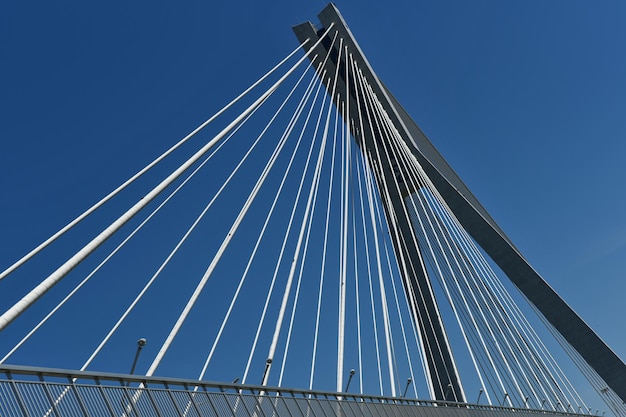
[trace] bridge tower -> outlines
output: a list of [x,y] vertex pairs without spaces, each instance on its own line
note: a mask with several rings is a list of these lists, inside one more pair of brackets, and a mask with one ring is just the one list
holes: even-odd
[[[295,34],[306,49],[320,38],[321,34],[332,27],[347,48],[402,139],[420,164],[436,188],[465,229],[528,299],[584,360],[624,402],[626,399],[626,365],[544,280],[532,267],[435,148],[413,120],[373,71],[342,17],[334,5],[330,4],[318,15],[322,28],[316,28],[310,21],[294,27]],[[465,402],[465,397],[434,296],[427,271],[421,267],[422,249],[416,240],[407,201],[418,189],[402,181],[406,177],[402,166],[390,158],[374,158],[374,170],[385,209],[395,252],[399,259],[409,260],[402,264],[403,285],[408,298],[412,300],[414,320],[422,337],[430,379],[432,399]],[[345,69],[347,63],[342,50],[326,39],[309,56],[330,54],[323,67],[318,68],[318,74],[336,72],[339,76],[333,98],[363,153],[376,155],[378,149],[391,146],[382,135],[372,129],[361,129],[368,123],[359,123],[359,117],[367,119],[371,115],[360,107],[354,96],[346,97],[346,87],[356,83]],[[400,187],[388,186],[389,178],[396,178]],[[331,87],[328,80],[323,80],[330,93]]]

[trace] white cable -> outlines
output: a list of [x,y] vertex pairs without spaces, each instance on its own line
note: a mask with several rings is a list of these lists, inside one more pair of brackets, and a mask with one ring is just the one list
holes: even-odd
[[[378,104],[378,109],[379,117],[382,119],[387,121],[387,123],[383,125],[387,126],[388,134],[389,137],[393,136],[396,137],[398,136],[397,130],[396,130],[391,127],[389,127],[390,123],[391,123],[388,117],[382,110],[380,106],[380,104],[376,99],[376,103]],[[400,170],[400,172],[404,177],[404,172]],[[452,365],[456,370],[456,367],[454,363]],[[403,182],[406,183],[406,179],[403,179]],[[370,93],[371,95],[371,91],[370,89]],[[462,391],[462,387],[460,387],[461,389]],[[398,188],[397,184],[396,187]],[[456,391],[455,394],[456,396]]]
[[[457,321],[465,338],[465,339],[467,343],[467,338],[463,329],[464,329],[460,321],[460,318],[457,311],[450,293],[446,286],[445,288],[444,288],[447,294],[454,312],[457,317]],[[441,246],[440,242],[439,245],[441,252],[444,256],[446,259],[446,263],[447,261],[449,271],[452,272],[453,270],[449,260],[447,260],[446,250]],[[425,229],[423,225],[422,226],[422,230],[424,231],[424,235],[427,240],[428,240],[428,234]],[[431,220],[429,220],[430,224],[430,230],[436,231],[436,229],[432,224]],[[398,156],[397,153],[397,149],[396,151],[396,160],[399,160],[404,162],[404,159]],[[404,171],[400,169],[400,173],[401,173],[403,177],[403,181],[407,182],[404,176]],[[470,355],[473,355],[470,344],[466,343],[470,349]],[[398,142],[397,137],[397,134],[392,135],[397,139],[392,143],[396,143]],[[443,277],[442,272],[439,268],[440,273],[439,274],[442,279]],[[419,212],[415,206],[414,207],[415,213],[419,213]],[[479,375],[479,378],[481,378],[477,366],[476,369]],[[445,280],[443,280],[442,283],[444,286],[446,285]],[[390,123],[390,121],[387,116],[387,119],[386,117],[387,123]],[[392,134],[395,132],[391,132],[391,128],[387,128],[390,130],[390,134]],[[434,255],[435,252],[431,249],[431,253]],[[409,200],[412,201],[413,205],[414,205],[414,203],[413,199]],[[448,248],[451,250],[449,243],[448,244]],[[462,269],[458,269],[460,270],[463,275]],[[458,264],[458,260],[454,261]],[[436,234],[434,235],[439,239]],[[418,218],[421,223],[421,219]],[[444,231],[440,229],[440,231],[442,231],[443,232]],[[454,277],[454,274],[451,275]],[[432,258],[435,259],[436,262],[436,258]],[[445,237],[445,232],[444,235]],[[474,324],[475,326],[475,321]]]
[[[363,394],[363,378],[362,374],[363,362],[361,323],[359,291],[359,286],[360,282],[359,277],[357,242],[357,235],[355,206],[353,203],[352,208],[352,219],[353,241],[354,282],[355,292],[355,311],[356,315],[358,360],[359,376],[359,393]],[[362,208],[362,190],[360,177],[359,164],[356,162],[356,169],[358,181],[359,200]],[[364,229],[362,233],[366,233]]]
[[[379,101],[375,97],[370,87],[368,87],[369,96],[372,102],[377,104],[378,116],[375,120],[378,123],[379,118],[381,121],[389,120],[387,116],[386,118]],[[445,335],[445,331],[441,325],[439,326],[442,330],[443,334],[443,339],[441,342],[439,339],[435,340],[438,348],[441,349],[440,343],[446,346],[443,348],[450,351],[449,343]],[[451,365],[452,369],[446,369],[446,373],[453,373],[458,375],[455,362],[453,357],[450,357],[451,361]],[[398,184],[396,180],[392,174],[393,182],[396,187],[397,192],[400,193],[401,192]],[[460,399],[465,398],[462,385],[459,384],[460,395]],[[397,130],[394,128],[389,128],[389,135],[393,134],[397,135]],[[389,166],[393,166],[392,162],[390,161],[388,151],[384,154],[386,155]],[[426,289],[430,292],[430,296],[432,297],[432,289],[430,286]],[[441,317],[438,315],[434,318],[441,323]],[[405,216],[409,215],[406,213],[406,209],[403,204],[401,208],[405,211]],[[456,396],[458,393],[454,389],[454,395]],[[383,123],[383,126],[388,126],[388,124]],[[410,237],[415,240],[415,235]],[[417,245],[417,242],[414,240],[414,244]],[[446,378],[451,378],[449,374]],[[405,237],[400,236],[401,240]]]
[[[391,396],[396,397],[396,382],[394,362],[394,354],[393,339],[390,321],[388,304],[387,299],[388,298],[383,274],[381,269],[378,277],[381,300],[381,308],[383,315],[383,321],[385,333],[385,339],[387,355],[387,362],[389,377],[389,381],[391,389]],[[383,230],[383,225],[380,219],[380,214],[378,210],[376,210],[378,221],[376,227],[380,227],[381,233]],[[384,239],[376,240],[377,246],[384,245]],[[377,209],[378,205],[374,208]]]
[[288,60],[306,44],[310,41],[308,39],[295,49],[286,57],[259,79],[224,107],[165,152],[121,185],[53,235],[1,273],[0,274],[0,280],[2,280],[42,250],[76,225],[100,207],[157,164],[164,159],[194,136],[201,130],[222,114],[249,92],[257,86]]
[[[466,236],[466,232],[459,227],[461,226],[457,223],[459,222],[455,220],[455,224],[457,229],[462,231],[462,233]],[[492,275],[495,276],[495,274],[491,271],[489,267],[487,268],[492,272],[488,275]],[[479,255],[479,258],[482,259],[483,264],[484,262],[484,258],[482,258],[482,255]],[[469,241],[469,237],[464,238],[466,239],[465,240]],[[477,252],[476,248],[475,250],[474,248],[474,252]],[[473,242],[472,245],[473,247]]]
[[[346,101],[341,104],[344,111],[344,122],[342,132],[342,149],[345,157],[341,160],[344,165],[342,169],[343,184],[342,201],[342,211],[341,224],[342,228],[340,241],[341,243],[341,256],[340,254],[341,263],[339,297],[338,361],[337,364],[337,392],[343,392],[343,382],[345,339],[346,300],[347,290],[348,240],[348,220],[349,192],[350,164],[351,142],[349,128],[350,109],[349,105],[350,97],[350,85],[347,81],[348,79],[348,66],[345,64],[345,93]],[[347,58],[347,47],[340,48],[338,52],[340,60],[343,53]]]
[[[195,303],[233,237],[264,182],[268,175],[284,145],[287,138],[283,137],[274,151],[260,176],[226,236],[222,242],[217,252],[193,293],[160,349],[148,370],[146,376],[152,376],[172,342]],[[292,90],[260,134],[259,138],[265,134],[284,106],[291,96],[294,90]]]
[[[309,216],[308,222],[306,229],[305,245],[302,251],[302,261],[300,262],[300,266],[294,299],[288,329],[284,352],[279,375],[278,386],[281,387],[284,374],[286,361],[288,354],[296,311],[298,304],[302,279],[308,251],[308,247],[310,242],[310,235],[312,228],[312,222],[315,214],[315,210],[319,188],[320,180],[320,175],[315,181],[313,195],[313,200],[311,206],[311,213]],[[323,160],[320,169],[323,165]]]
[[[392,286],[395,303],[403,339],[404,346],[409,368],[411,380],[414,381],[415,379],[410,351],[409,350],[405,327],[403,319],[398,295],[395,283],[394,275],[391,264],[391,260],[386,238],[384,242],[385,253],[390,279]],[[383,227],[383,219],[380,213],[380,210],[377,210],[377,214],[381,227]],[[410,310],[406,296],[404,297],[405,303],[410,316]],[[414,383],[414,390],[417,398],[417,391]],[[415,328],[412,329],[415,333]]]
[[[424,359],[424,351],[421,349],[422,343],[420,343],[421,337],[417,331],[417,323],[415,326],[411,326],[413,334],[420,357],[421,363],[427,379],[426,362]],[[359,127],[362,135],[364,131],[364,128],[362,115],[361,102],[358,98],[363,96],[357,94],[357,98],[356,102],[358,111],[357,112],[359,116]],[[355,67],[355,63],[351,53],[350,56],[350,65],[355,91],[358,91],[357,84],[357,79]],[[366,170],[367,161],[365,147],[365,143],[362,143],[361,145],[364,154],[361,160],[363,170]],[[369,251],[367,243],[367,236],[365,239],[366,252],[368,268],[368,274],[371,274],[369,267],[370,262],[369,259]],[[415,381],[412,365],[409,357],[409,363],[411,374],[411,379]],[[407,304],[411,321],[413,321],[413,317],[410,313],[410,308],[408,305],[409,302],[406,295],[404,299]],[[413,385],[413,389],[416,399],[418,394],[415,382]],[[363,223],[363,228],[366,237],[366,231],[365,223]],[[360,181],[360,170],[358,179],[359,181],[359,188],[361,188]],[[403,337],[407,337],[405,333],[403,327]],[[363,211],[362,213],[362,218],[365,218]],[[405,339],[405,347],[406,345],[406,338]]]
[[[372,316],[372,322],[374,333],[377,363],[378,379],[380,395],[384,395],[382,371],[378,333],[378,327],[376,317],[376,312],[374,299],[373,282],[373,278],[371,273],[368,273],[368,279],[370,300]],[[373,238],[378,269],[377,269],[379,276],[381,273],[380,262],[377,242],[378,240],[373,211],[373,201],[372,184],[373,180],[369,174],[366,179],[368,180],[366,184],[368,208],[369,219],[373,232]],[[369,261],[368,263],[368,271],[369,269]]]
[[[425,175],[419,173],[418,171],[421,171],[421,168],[418,169],[419,165],[411,155],[409,151],[408,153],[408,149],[406,149],[405,154],[405,155],[409,155],[409,159],[412,161],[415,171],[419,177],[420,176],[421,176],[425,178]],[[474,323],[474,325],[469,328],[473,327],[475,328],[477,327]],[[489,391],[485,391],[487,395],[489,395]],[[403,149],[405,149],[406,147],[406,145],[404,145]],[[468,346],[471,350],[471,345],[469,345]],[[424,230],[425,230],[423,227],[421,228]],[[423,181],[427,181],[425,180],[423,179]],[[471,355],[471,351],[470,349],[470,353]],[[479,372],[478,370],[477,368],[477,372]],[[416,208],[413,209],[417,210]],[[437,259],[435,258],[434,258],[435,260]],[[488,349],[487,352],[489,352]],[[431,252],[432,254],[432,249]],[[445,280],[444,283],[445,285]],[[471,309],[470,312],[471,314]],[[483,343],[484,345],[484,340]]]
[[[260,135],[255,141],[212,198],[178,242],[147,283],[127,308],[83,365],[80,370],[85,370],[95,358],[130,313],[142,298],[154,282],[169,263],[206,214],[228,185],[260,141]],[[229,139],[239,130],[241,124],[226,138]],[[188,180],[189,178],[179,185],[175,191],[178,191]],[[193,172],[195,173],[200,169],[208,159]],[[225,143],[225,141],[219,145],[218,149]],[[162,203],[163,204],[167,203],[167,199]],[[252,116],[253,112],[247,117]]]
[[[489,292],[482,292],[476,278],[472,273],[469,278],[463,273],[463,277],[466,286],[473,296],[477,293],[482,301],[482,303],[475,299],[476,306],[482,311],[481,304],[486,308],[490,316],[487,322],[493,322],[496,328],[496,333],[504,342],[513,359],[513,363],[517,369],[521,374],[523,381],[530,390],[532,395],[536,398],[538,397],[531,382],[529,380],[523,365],[520,361],[519,357],[511,343],[513,343],[521,354],[522,348],[517,340],[517,336],[513,332],[510,325],[510,318],[503,316],[501,310],[503,307],[498,299],[493,298]],[[522,392],[521,387],[517,385],[518,392],[523,403],[527,407],[528,405],[525,399],[527,392]],[[460,262],[466,263],[466,267],[476,271],[474,267],[467,264],[468,258],[466,254],[460,256]],[[476,290],[472,291],[472,287],[468,281],[468,278],[472,280]],[[441,208],[437,201],[433,204],[438,208]],[[517,384],[517,378],[514,377],[515,372],[511,372]],[[440,217],[450,216],[449,212]],[[462,250],[458,246],[457,250]],[[450,233],[449,229],[445,230]]]
[[[375,245],[376,265],[377,266],[379,290],[381,298],[381,310],[383,317],[383,328],[385,332],[385,341],[387,356],[388,370],[392,393],[392,396],[395,396],[395,389],[392,354],[391,353],[391,345],[389,323],[388,310],[386,300],[386,296],[383,278],[383,273],[380,250],[380,240],[378,236],[378,227],[375,216],[375,212],[372,193],[372,188],[371,185],[368,189],[368,196],[370,220],[373,233],[373,241]],[[381,395],[383,394],[382,381],[380,381]],[[371,127],[371,118],[370,120],[370,129]]]
[[[252,111],[262,103],[291,75],[308,56],[310,52],[320,43],[325,36],[322,36],[309,51],[260,97],[239,116],[156,187],[84,247],[38,285],[0,317],[0,332],[24,311],[28,308],[52,287],[68,274],[73,269],[141,210],[196,162],[217,143],[231,130],[236,126]],[[326,32],[331,29],[332,24]]]
[[[392,284],[392,288],[395,302],[397,303],[398,301],[394,277],[390,261],[389,250],[387,242],[387,239],[383,239],[382,244],[384,251],[387,267],[389,274],[389,279]],[[389,366],[393,366],[396,376],[392,383],[399,387],[399,381],[397,378],[397,368],[395,354],[395,346],[391,342],[391,357],[393,361],[389,363]],[[376,204],[376,214],[379,227],[381,231],[390,229],[383,219],[380,206]],[[403,335],[405,335],[403,323],[400,310],[399,309],[399,304],[396,304],[398,307],[398,317],[401,324],[401,331]],[[389,323],[389,309],[387,305],[387,295],[385,295],[385,300],[382,304],[387,307],[387,320]],[[393,338],[391,326],[389,328],[390,339],[393,343]],[[407,351],[407,356],[408,355],[408,348]],[[408,358],[408,359],[410,363],[410,358]]]
[[[301,192],[304,184],[305,175],[303,174],[298,190],[294,199],[295,202],[290,216],[278,259],[275,268],[268,292],[255,336],[244,372],[242,379],[242,383],[246,383],[249,371],[263,325],[270,300],[279,269],[293,222],[300,197]],[[311,141],[303,172],[307,173],[315,141]],[[317,133],[321,119],[322,112],[320,112],[318,118],[313,137],[315,137]],[[324,108],[327,96],[324,94],[321,106],[322,110]],[[301,133],[304,134],[304,129]],[[317,91],[315,101],[317,98]],[[318,86],[318,92],[320,88]]]
[[[395,277],[391,263],[391,258],[386,238],[384,241],[385,255],[394,297],[394,301],[402,335],[403,344],[408,364],[410,377],[413,382],[415,379],[411,354],[409,349],[405,326],[401,309],[397,288],[396,289]],[[382,226],[383,220],[380,214],[380,210],[378,210],[379,221]],[[396,370],[396,377],[398,377],[397,368]]]
[[[375,136],[370,110],[371,105],[370,101],[366,98],[364,88],[363,86],[364,82],[355,69],[355,63],[352,61],[353,72],[355,79],[358,79],[360,88],[359,91],[361,92],[358,96],[364,101],[365,111],[369,116],[368,118],[370,131],[373,137]],[[422,360],[422,364],[425,372],[425,377],[429,383],[429,387],[433,387],[429,379],[428,364],[426,360]],[[371,153],[367,153],[373,167],[376,167],[376,164]],[[387,189],[379,190],[379,195],[387,194]],[[363,110],[360,106],[360,100],[357,101],[360,114]],[[399,259],[403,264],[402,268],[406,269],[406,265],[404,263],[404,259]],[[420,335],[418,340],[420,341],[419,345],[423,346],[422,340]],[[363,125],[361,120],[361,125],[362,131],[364,130]],[[417,308],[413,306],[415,312],[418,312]],[[392,230],[391,231],[393,235],[396,232]],[[424,354],[425,350],[422,350],[421,353]],[[383,180],[383,185],[386,186],[386,185]],[[375,149],[378,153],[377,146]],[[411,305],[413,301],[411,298]],[[417,327],[419,325],[415,323]]]
[[[359,196],[361,211],[360,219],[361,218],[366,258],[366,263],[372,314],[376,351],[377,367],[381,395],[383,391],[382,382],[381,365],[376,322],[372,286],[372,281],[371,260],[369,246],[369,240],[367,232],[364,195],[363,186],[366,191],[365,198],[369,198],[369,186],[367,172],[369,172],[367,161],[365,145],[363,142],[361,145],[363,154],[360,165],[361,169],[357,170],[357,175],[359,186]],[[364,128],[356,80],[354,76],[354,61],[351,59],[353,78],[355,86],[354,90],[356,94],[357,113],[359,116],[359,130],[363,135]],[[359,365],[359,379],[362,394],[363,386],[363,372],[362,363],[360,360]],[[363,172],[363,178],[364,186],[361,183],[360,172]],[[360,349],[359,354],[361,355]]]
[[314,182],[318,180],[325,148],[326,136],[325,132],[320,149],[312,183],[306,205],[301,227],[291,263],[290,270],[285,288],[281,305],[275,327],[274,333],[268,354],[267,365],[261,385],[266,385],[269,377],[280,333],[289,296],[295,273],[296,266],[298,262],[307,222],[311,209],[312,200],[315,187],[313,186]]
[[[359,80],[362,97],[364,97],[365,105],[365,109],[370,116],[369,119],[369,126],[372,136],[376,136],[372,122],[372,117],[376,124],[379,135],[382,135],[375,112],[374,100],[368,90],[366,93],[365,82],[361,73],[357,71],[357,77]],[[401,266],[407,276],[408,276],[408,266],[410,266],[411,270],[415,271],[412,260],[400,257]],[[383,188],[381,195],[389,195],[387,181],[384,177],[384,172],[380,172],[379,174]],[[431,374],[428,369],[426,373],[431,397],[435,398],[434,389],[434,383],[430,380]],[[391,232],[392,236],[400,245],[403,238],[395,227],[391,227]],[[376,153],[375,160],[381,160],[379,147],[377,141],[374,141],[374,150]],[[423,325],[430,324],[432,329],[432,318],[428,317],[428,321],[424,321],[425,318],[419,317],[419,319]],[[424,274],[426,274],[424,268],[423,261],[420,256],[419,262]],[[440,341],[436,339],[437,349],[442,349],[439,345]],[[434,369],[438,379],[443,380],[438,374],[438,370]],[[424,299],[424,297],[421,293],[422,289],[420,287],[420,298]],[[419,310],[414,306],[414,311],[419,314]],[[429,361],[424,361],[424,365],[428,368],[428,362]],[[425,340],[426,343],[430,344],[430,340]],[[429,291],[433,291],[429,287]],[[410,303],[414,303],[412,299]],[[372,165],[376,166],[373,162]],[[369,156],[373,158],[373,155]],[[393,216],[393,213],[389,214]],[[432,349],[428,350],[432,352]],[[390,208],[392,207],[388,204]],[[439,322],[440,318],[438,318]]]
[[[309,214],[314,189],[311,187],[305,208],[302,226],[301,226],[292,261],[288,278],[275,327],[266,363],[266,367],[262,381],[262,385],[266,385],[271,371],[272,363],[281,329],[289,293],[292,283],[304,234],[305,224]],[[326,123],[320,147],[320,151],[314,173],[313,181],[316,181],[320,174],[321,164],[323,158],[327,137],[331,111],[327,113]],[[336,73],[333,80],[332,96],[334,96],[338,74]],[[340,49],[342,44],[343,39],[340,39]]]
[[[517,336],[512,333],[511,326],[508,322],[510,321],[512,315],[508,314],[505,318],[501,313],[499,308],[495,309],[491,306],[495,303],[497,305],[502,302],[492,298],[491,292],[485,292],[490,298],[488,301],[480,290],[479,292],[479,284],[475,281],[474,287],[483,299],[483,303],[491,315],[498,328],[499,328],[498,333],[509,347],[514,357],[518,362],[518,366],[532,393],[536,402],[539,403],[539,397],[535,391],[532,383],[530,382],[525,374],[524,368],[517,358],[517,356],[510,345],[506,336],[507,332],[502,329],[495,318],[493,310],[499,315],[510,335],[512,341],[518,348],[521,354],[525,350],[519,345],[518,338],[522,338],[521,333],[517,332]],[[532,365],[528,364],[528,359],[526,359],[530,372],[537,378]],[[528,350],[530,347],[527,340],[524,345]],[[541,388],[544,392],[544,396],[546,396],[545,389]],[[529,355],[532,357],[534,356],[531,352]],[[523,398],[524,394],[519,394]],[[527,406],[525,399],[524,401],[525,405]],[[504,308],[505,306],[500,307]]]
[[[257,329],[250,351],[242,379],[242,383],[246,383],[247,378],[256,349],[259,337],[264,324],[267,311],[282,260],[283,255],[286,247],[288,237],[290,233],[293,222],[306,175],[303,174],[294,201],[295,201],[286,230],[279,255],[268,291]],[[312,139],[303,172],[307,173],[315,141]],[[326,75],[326,71],[321,71],[330,56],[328,52],[322,63],[318,68],[318,72],[322,72],[320,79],[324,79]],[[321,122],[322,111],[319,112],[313,136],[315,139]],[[323,95],[321,109],[324,109],[327,95]],[[331,49],[334,44],[337,37],[337,32],[335,32],[331,44]],[[319,84],[314,101],[316,103],[321,84]],[[313,108],[313,105],[309,112],[309,116]],[[326,31],[324,37],[330,32]],[[304,135],[304,130],[302,130],[301,135]]]
[[[543,368],[548,369],[551,360],[556,363],[542,341],[538,337],[532,327],[516,305],[506,290],[502,285],[488,265],[486,267],[489,272],[487,276],[491,277],[490,281],[495,292],[501,294],[501,299],[504,300],[509,307],[510,315],[516,319],[520,324],[520,328],[523,333],[528,338],[527,343],[534,343],[535,352],[540,354],[536,356],[542,361],[543,366],[537,367],[543,372]],[[556,373],[546,377],[546,381],[551,388],[557,377],[566,384],[566,387],[571,385],[557,364],[553,369]],[[553,394],[557,399],[559,395],[552,387]],[[479,254],[482,263],[486,264],[482,255]],[[576,393],[572,395],[580,398],[579,394]],[[537,315],[543,319],[540,313]],[[498,285],[502,289],[497,289]],[[546,359],[542,358],[542,351],[543,355]],[[497,287],[493,287],[494,283]],[[535,307],[529,303],[533,308]]]
[[[297,152],[302,141],[302,133],[297,141],[293,152],[275,196],[252,252],[237,288],[218,332],[215,338],[209,353],[198,378],[201,381],[204,377],[205,373],[212,358],[215,350],[221,338],[222,333],[227,323],[234,306],[238,298],[239,293],[244,283],[261,242],[280,196],[281,196],[282,190],[292,166]],[[317,77],[315,74],[305,94],[303,101],[308,101],[311,95],[313,80]],[[310,110],[301,130],[305,130],[311,114]],[[303,111],[304,105],[301,105],[296,112],[297,115]],[[321,84],[321,80],[317,79],[318,91]]]
[[[463,325],[457,308],[451,297],[450,291],[444,279],[442,281],[442,286],[450,302],[454,314],[456,318],[466,345],[478,376],[482,387],[485,388],[484,380],[478,366],[474,352],[469,342],[467,333]],[[435,251],[429,238],[425,231],[426,229],[419,214],[419,212],[415,206],[414,198],[407,198],[411,202],[416,216],[415,218],[420,226],[430,253],[435,263],[434,268],[442,278],[443,272],[435,256]],[[411,180],[413,189],[419,189],[414,182],[412,177],[408,178]],[[489,393],[486,389],[485,392],[488,402],[491,403]],[[478,329],[475,320],[470,312],[472,323]],[[484,346],[484,340],[481,333],[478,334]],[[432,223],[430,223],[430,227],[433,228]],[[421,199],[417,199],[421,202]],[[424,210],[426,209],[422,206]]]
[[[342,133],[341,137],[342,147],[342,163],[341,172],[342,176],[341,209],[340,234],[340,259],[339,288],[338,329],[337,354],[338,358],[337,363],[337,392],[343,392],[343,386],[344,357],[345,343],[345,331],[346,309],[347,281],[348,219],[348,211],[349,173],[350,159],[349,138],[345,133],[345,129],[341,129]],[[346,104],[342,102],[341,106],[345,110]],[[345,114],[349,114],[346,109]],[[348,92],[346,96],[349,97]]]
[[[384,316],[386,325],[386,334],[389,341],[387,350],[388,354],[388,364],[390,371],[390,382],[395,396],[395,384],[394,380],[398,378],[394,378],[393,371],[396,365],[394,349],[393,345],[391,342],[393,338],[391,332],[391,328],[389,325],[389,313],[386,300],[387,296],[385,294],[385,298],[381,301],[385,310]],[[372,124],[372,117],[369,118],[370,124],[370,131],[374,135],[374,128]],[[378,210],[378,215],[380,226],[383,228],[380,213]],[[363,91],[363,81],[358,77],[361,84],[361,91]],[[378,154],[378,145],[375,140],[375,150]],[[366,111],[368,108],[368,99],[365,99]],[[386,206],[392,208],[391,204],[387,201]],[[379,125],[378,127],[379,134],[382,134]],[[386,187],[386,183],[383,179],[383,186]],[[388,254],[388,250],[385,242],[386,253]],[[384,195],[388,195],[388,193],[385,189]],[[414,390],[417,396],[417,391],[414,385]],[[427,364],[423,360],[422,365]],[[414,336],[416,336],[415,329],[414,327]],[[423,350],[419,353],[423,354]],[[353,65],[353,72],[354,70],[354,62]],[[426,374],[428,377],[428,372]],[[415,309],[416,313],[417,309]]]
[[[452,298],[449,290],[444,279],[442,281],[443,289],[447,295],[461,331],[463,337],[469,350],[470,355],[482,386],[484,387],[484,383],[474,355],[474,353],[469,342],[457,308]],[[395,159],[403,163],[403,167],[399,171],[402,177],[402,181],[406,184],[411,183],[412,189],[420,190],[412,177],[407,178],[404,171],[408,168],[406,165],[405,155],[398,155],[397,145],[399,141],[396,135],[391,132],[391,128],[388,127],[389,133],[395,140],[390,141],[395,155]],[[426,240],[427,245],[435,263],[435,267],[440,277],[443,277],[443,272],[438,263],[435,256],[435,252],[433,248],[425,228],[414,201],[415,198],[407,198],[411,203],[417,219]],[[433,231],[434,227],[429,217],[430,227]],[[420,167],[416,161],[415,171]],[[443,248],[439,242],[439,247],[444,254]],[[486,391],[488,401],[490,401],[488,391]],[[448,260],[448,269],[452,270]],[[387,117],[386,119],[388,125],[390,122]],[[474,327],[476,325],[474,320]]]
[[[161,209],[208,161],[239,129],[248,119],[254,112],[254,110],[221,144],[178,186],[141,224],[134,229],[132,233],[109,254],[70,294],[52,311],[31,332],[27,337],[39,328],[50,317],[85,283],[137,232]],[[156,278],[161,270],[173,255],[182,242],[181,241],[174,251],[148,283],[130,306],[122,316],[88,359],[79,370],[84,371],[106,343],[135,305],[141,298]],[[55,405],[59,403],[69,391],[67,387],[58,397],[55,401]],[[224,183],[214,198],[209,204],[209,207],[225,187],[234,174]],[[46,417],[52,413],[53,408],[50,408],[45,415]],[[12,353],[11,351],[3,360]],[[76,377],[71,380],[75,381]],[[195,227],[195,223],[191,228]]]
[[[331,164],[329,178],[329,185],[327,197],[327,202],[325,223],[324,236],[322,248],[322,256],[320,270],[320,277],[318,291],[316,319],[312,354],[310,375],[309,380],[309,389],[312,389],[315,371],[315,366],[317,354],[317,349],[320,323],[322,299],[326,262],[327,247],[329,231],[331,204],[331,199],[333,188],[334,171],[336,147],[336,137],[335,135],[333,143],[331,159]],[[338,116],[336,112],[335,126],[337,124]]]
[[[485,388],[484,380],[478,366],[474,352],[469,342],[467,334],[461,320],[460,314],[456,306],[451,297],[450,291],[444,279],[442,281],[442,286],[450,302],[454,314],[456,318],[466,345],[478,376],[482,387]],[[416,216],[415,218],[420,226],[428,248],[435,263],[434,266],[440,277],[443,277],[443,272],[439,264],[436,259],[435,251],[429,238],[424,225],[417,209],[415,206],[414,198],[407,198],[411,202]],[[486,389],[485,392],[488,402],[491,403],[489,392]],[[472,323],[478,329],[476,322],[470,312]],[[484,346],[484,340],[481,333],[479,333],[480,339]],[[414,189],[419,189],[410,177]],[[434,229],[430,219],[427,217],[430,224],[430,227]],[[439,246],[443,251],[443,248],[439,242]],[[404,174],[403,170],[399,171]],[[423,210],[426,209],[422,206]],[[466,301],[463,302],[467,305]],[[417,199],[421,202],[421,199]]]
[[532,385],[530,386],[531,388],[532,390]]
[[[121,323],[134,307],[153,282],[169,262],[206,214],[213,204],[225,189],[263,137],[263,132],[256,139],[246,152],[241,160],[221,186],[216,193],[178,243],[155,273],[147,285],[137,297],[118,321],[85,364],[81,370],[83,370],[97,354],[112,335],[117,329]],[[280,112],[284,105],[291,96],[310,67],[307,67],[307,71],[305,71],[293,88],[277,112]]]
[[[249,257],[248,262],[233,296],[225,316],[215,339],[198,377],[199,382],[203,379],[207,369],[222,335],[234,306],[239,296],[239,293],[245,281],[255,256],[273,213],[290,170],[293,164],[294,159],[302,141],[302,133],[297,141],[284,174],[262,228],[251,254]],[[313,90],[314,82],[317,77],[318,91],[322,81],[315,74],[309,84],[288,125],[293,126],[304,108],[304,103],[308,101]],[[183,416],[187,416],[192,406],[193,398],[188,401]],[[199,386],[194,386],[192,397],[195,397],[195,394],[198,390]],[[302,130],[306,129],[309,120],[309,116],[304,123]],[[292,91],[297,87],[298,82]],[[308,116],[312,114],[310,110]],[[306,74],[305,72],[302,77]]]
[[192,178],[228,140],[233,135],[229,135],[196,169],[161,203],[153,210],[149,216],[145,219],[100,263],[60,302],[26,335],[0,360],[0,364],[10,357],[21,346],[40,328],[81,288],[124,246],[153,216],[157,214],[164,205]]
[[[282,381],[292,333],[293,325],[295,319],[295,315],[300,293],[300,289],[308,248],[310,233],[312,229],[312,225],[319,187],[319,176],[315,181],[313,194],[314,196],[311,205],[311,212],[306,229],[305,245],[302,252],[302,260],[300,263],[300,267],[296,289],[294,297],[293,305],[284,352],[279,379],[278,386],[282,386]],[[300,138],[304,135],[301,133]]]

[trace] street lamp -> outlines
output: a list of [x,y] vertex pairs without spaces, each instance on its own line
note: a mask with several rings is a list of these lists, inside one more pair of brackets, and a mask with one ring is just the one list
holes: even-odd
[[[140,338],[137,342],[137,348],[135,356],[129,373],[130,375],[134,374],[135,368],[140,354],[143,347],[146,345],[147,341],[145,338]],[[131,382],[129,380],[126,385],[128,386]]]
[[484,390],[482,389],[480,389],[479,392],[478,397],[476,401],[476,404],[479,404],[482,393],[483,395]]
[[407,380],[406,386],[405,387],[404,392],[402,396],[403,398],[406,397],[407,392],[410,385],[412,381],[412,378],[409,377]]
[[350,372],[349,378],[347,383],[344,392],[348,392],[349,387],[352,379],[356,371],[353,369],[351,369]]

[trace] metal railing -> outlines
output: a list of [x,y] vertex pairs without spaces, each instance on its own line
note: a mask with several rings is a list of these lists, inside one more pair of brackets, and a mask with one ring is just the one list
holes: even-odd
[[517,417],[546,415],[569,416],[574,414],[556,411],[520,409],[486,405],[466,404],[405,398],[317,391],[170,378],[148,377],[136,375],[76,371],[7,365],[0,365],[0,417],[20,416],[55,417],[77,416],[146,417],[198,417],[213,416],[244,417],[318,417],[361,416],[476,417],[507,417],[513,414]]

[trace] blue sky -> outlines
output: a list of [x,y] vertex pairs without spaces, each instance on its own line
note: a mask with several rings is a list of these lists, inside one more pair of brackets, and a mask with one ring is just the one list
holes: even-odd
[[[626,357],[626,340],[623,330],[626,257],[625,179],[626,131],[626,5],[619,1],[467,1],[391,2],[336,2],[374,69],[533,266],[622,358]],[[161,2],[109,2],[101,5],[68,1],[64,2],[12,2],[1,5],[0,22],[0,140],[3,146],[0,155],[0,270],[4,268],[100,198],[225,104],[298,44],[289,27],[306,20],[314,20],[325,2],[187,2],[180,4]]]

